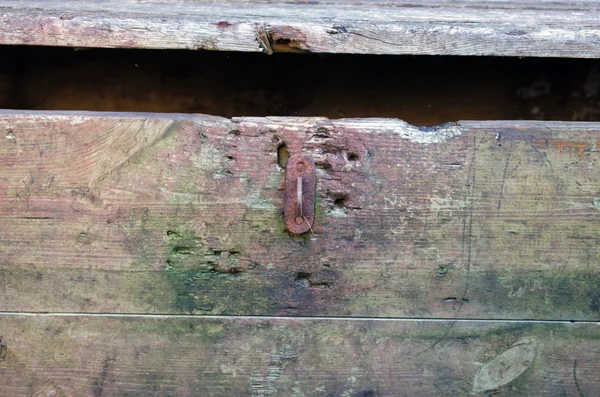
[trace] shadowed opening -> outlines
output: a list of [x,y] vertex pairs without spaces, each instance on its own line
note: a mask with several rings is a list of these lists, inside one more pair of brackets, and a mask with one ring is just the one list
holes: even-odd
[[459,120],[521,119],[594,121],[600,119],[600,61],[580,59],[479,57],[391,56],[287,54],[226,53],[222,52],[60,48],[2,46],[0,53],[0,108],[39,110],[73,110],[178,113],[202,113],[227,117],[244,116],[322,116],[332,118],[380,117],[399,118],[416,125],[433,125]]

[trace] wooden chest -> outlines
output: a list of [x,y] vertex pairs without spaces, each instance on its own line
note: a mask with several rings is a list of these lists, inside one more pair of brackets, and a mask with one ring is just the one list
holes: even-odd
[[[600,5],[594,1],[350,0],[298,1],[1,1],[0,9],[0,132],[0,336],[0,396],[545,396],[600,396],[600,123]],[[286,202],[286,166],[291,155],[307,155],[315,164],[314,213],[308,233],[295,234],[286,229],[283,213]]]

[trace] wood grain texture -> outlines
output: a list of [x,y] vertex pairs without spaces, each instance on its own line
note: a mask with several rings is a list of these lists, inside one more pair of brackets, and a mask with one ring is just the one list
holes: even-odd
[[2,316],[0,318],[8,349],[6,359],[0,362],[0,393],[5,396],[261,396],[490,396],[594,396],[600,392],[598,324],[551,324],[436,322],[301,319],[140,318],[29,316]]
[[105,0],[101,1],[30,1],[2,0],[0,4],[0,42],[4,44],[92,47],[203,49],[223,51],[348,53],[381,54],[485,55],[595,58],[600,56],[600,16],[596,2],[475,2],[465,1],[454,4],[447,1],[428,2],[418,6],[405,2],[374,1],[346,2],[330,1],[312,4],[264,1],[204,2],[185,1],[147,2]]
[[[394,119],[238,118],[231,120],[216,117],[140,114],[24,113],[4,111],[0,117],[4,138],[0,142],[0,282],[0,303],[4,311],[233,314],[242,315],[301,315],[436,318],[598,320],[600,316],[599,254],[600,226],[600,125],[595,123],[529,122],[466,122],[423,130]],[[293,238],[283,229],[283,171],[277,160],[284,144],[288,154],[311,154],[317,165],[316,222],[312,234]]]

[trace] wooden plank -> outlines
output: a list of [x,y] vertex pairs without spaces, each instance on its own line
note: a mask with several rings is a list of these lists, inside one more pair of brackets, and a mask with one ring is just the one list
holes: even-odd
[[416,6],[408,2],[368,1],[344,3],[333,1],[316,4],[289,4],[285,2],[221,2],[169,1],[165,2],[124,0],[86,1],[33,1],[1,0],[0,5],[0,42],[4,44],[95,47],[205,49],[222,51],[285,52],[458,55],[487,55],[594,58],[600,57],[600,20],[597,2],[475,2],[465,1],[455,4],[445,1],[435,1]]
[[[206,116],[136,114],[28,113],[5,111],[0,116],[0,126],[6,137],[0,141],[0,224],[1,306],[5,311],[234,314],[245,315],[301,315],[436,318],[599,320],[600,306],[600,188],[600,124],[547,122],[464,122],[424,130],[393,119],[247,118],[226,119]],[[286,153],[311,154],[317,165],[316,222],[310,235],[291,237],[283,226],[283,172],[279,163]]]
[[353,320],[216,318],[80,317],[1,315],[2,330],[7,346],[7,356],[0,364],[0,394],[7,396],[130,396],[138,395],[183,396],[274,396],[464,396],[468,395],[523,396],[592,396],[600,393],[598,324],[496,323],[434,321],[430,322]]
[[[554,0],[420,0],[417,6],[424,7],[465,8],[508,9],[521,9],[578,10],[583,11],[600,8],[597,0],[578,0],[574,1]],[[399,0],[321,0],[317,4],[330,4],[350,6],[361,5],[369,5],[382,6],[393,8],[416,7],[415,1]],[[281,4],[282,0],[162,0],[158,3],[165,4],[176,4],[184,2],[222,4]],[[307,3],[303,0],[292,0],[285,3],[299,5]],[[156,3],[158,2],[151,0],[145,0],[152,2]]]

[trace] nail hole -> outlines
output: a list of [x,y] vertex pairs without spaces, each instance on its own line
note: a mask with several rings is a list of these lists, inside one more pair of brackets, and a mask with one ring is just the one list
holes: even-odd
[[296,279],[297,281],[306,280],[311,279],[309,278],[313,275],[311,273],[305,272],[298,272],[296,275]]
[[331,164],[322,162],[317,162],[316,164],[316,168],[328,171],[331,171],[333,168]]
[[278,146],[277,153],[277,160],[280,167],[284,168],[288,165],[287,164],[289,157],[289,153],[285,144],[286,143],[282,143],[282,144]]
[[296,275],[296,281],[305,286],[306,287],[320,289],[328,289],[333,287],[334,283],[330,281],[313,280],[313,274],[306,272],[298,272]]
[[346,201],[348,197],[345,193],[344,193],[338,192],[340,193],[336,193],[332,194],[334,201],[334,206],[339,207],[345,207],[346,205]]
[[354,162],[354,161],[358,161],[359,160],[359,156],[355,153],[349,153],[348,156],[348,160]]
[[463,303],[467,303],[470,301],[466,298],[449,297],[443,300],[446,301],[444,302],[451,303],[458,302],[462,301]]

